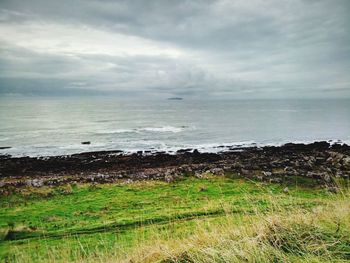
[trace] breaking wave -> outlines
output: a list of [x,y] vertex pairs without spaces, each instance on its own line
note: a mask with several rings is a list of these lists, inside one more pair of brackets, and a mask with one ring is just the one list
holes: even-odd
[[184,126],[177,127],[171,126],[162,126],[158,127],[146,127],[130,129],[121,129],[109,130],[99,131],[95,133],[100,135],[109,134],[114,134],[133,133],[140,133],[144,132],[155,133],[178,133],[183,131],[189,128],[190,127]]

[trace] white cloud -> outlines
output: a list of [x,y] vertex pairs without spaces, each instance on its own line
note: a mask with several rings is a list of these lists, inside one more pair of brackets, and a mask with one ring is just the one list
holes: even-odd
[[180,57],[182,52],[174,47],[139,37],[112,32],[108,32],[92,28],[88,26],[77,25],[73,27],[64,24],[42,23],[33,22],[15,25],[11,24],[0,24],[0,41],[10,43],[16,46],[28,49],[37,52],[55,54],[77,55],[82,54],[118,55],[131,56],[138,55]]

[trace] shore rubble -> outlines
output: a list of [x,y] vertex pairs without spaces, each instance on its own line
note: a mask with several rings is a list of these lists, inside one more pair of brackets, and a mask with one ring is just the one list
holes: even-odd
[[133,154],[125,154],[120,151],[112,151],[90,152],[66,156],[44,157],[37,158],[27,157],[14,158],[10,156],[0,156],[0,194],[7,194],[23,187],[35,187],[52,186],[76,183],[111,183],[123,180],[127,182],[139,180],[162,180],[170,182],[180,178],[185,175],[192,175],[201,178],[209,174],[221,176],[227,173],[236,174],[240,176],[269,182],[282,183],[295,177],[311,178],[317,183],[325,185],[332,191],[336,178],[350,179],[350,146],[343,144],[333,144],[323,141],[309,144],[296,144],[290,143],[279,147],[269,146],[260,148],[256,147],[237,149],[220,153],[201,153],[196,150],[180,150],[176,154],[158,153],[151,154],[140,152]]

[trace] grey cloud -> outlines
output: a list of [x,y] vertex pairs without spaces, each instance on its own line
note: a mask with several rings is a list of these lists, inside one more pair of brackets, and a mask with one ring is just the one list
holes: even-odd
[[[77,88],[83,89],[132,95],[143,94],[155,95],[184,94],[189,96],[276,97],[350,97],[349,77],[350,63],[350,29],[350,3],[346,0],[312,0],[281,1],[277,0],[227,1],[99,1],[95,0],[57,1],[35,0],[30,1],[4,0],[0,3],[0,25],[12,26],[14,31],[19,25],[23,26],[35,24],[74,28],[85,27],[112,35],[117,34],[132,36],[182,51],[182,55],[174,57],[162,54],[92,54],[57,51],[53,54],[16,46],[15,43],[2,41],[3,46],[0,61],[0,92],[8,91],[12,84],[16,82],[18,92],[27,88],[24,79],[31,79],[31,83],[37,82],[37,87],[51,85],[53,89],[76,89],[76,83],[85,83]],[[69,40],[62,40],[62,44],[69,44]],[[52,79],[51,84],[41,79]],[[57,35],[58,40],[63,36]],[[89,41],[88,34],[85,40]],[[33,89],[34,84],[28,88]]]

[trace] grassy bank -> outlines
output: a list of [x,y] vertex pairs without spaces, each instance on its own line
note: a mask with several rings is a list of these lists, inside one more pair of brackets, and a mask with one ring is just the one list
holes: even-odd
[[170,183],[150,181],[143,182],[96,185],[71,185],[55,188],[25,189],[20,193],[1,198],[0,223],[0,261],[19,262],[75,261],[148,262],[239,262],[243,260],[254,261],[289,261],[308,260],[314,262],[323,262],[332,259],[341,261],[350,260],[350,243],[349,200],[346,194],[333,195],[321,188],[309,185],[308,182],[295,180],[286,194],[283,190],[285,185],[269,184],[236,178],[232,174],[225,177],[212,177],[200,179],[188,177],[176,182]]

